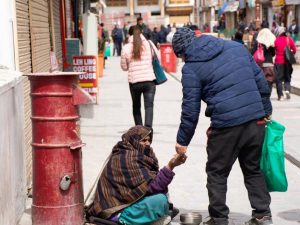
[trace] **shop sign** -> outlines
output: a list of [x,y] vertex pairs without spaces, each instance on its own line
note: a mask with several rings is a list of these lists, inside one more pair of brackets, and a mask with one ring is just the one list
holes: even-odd
[[230,1],[229,3],[228,1],[228,5],[225,9],[224,12],[233,12],[237,11],[237,10],[239,6],[239,2],[237,1]]
[[273,8],[274,7],[283,6],[284,4],[284,0],[273,0],[272,3]]
[[81,74],[79,77],[79,82],[80,86],[92,96],[93,96],[95,102],[96,102],[96,98],[98,91],[98,78],[97,74],[99,74],[98,61],[97,56],[91,55],[86,55],[82,56],[73,56],[73,71],[76,72],[85,72],[85,74]]

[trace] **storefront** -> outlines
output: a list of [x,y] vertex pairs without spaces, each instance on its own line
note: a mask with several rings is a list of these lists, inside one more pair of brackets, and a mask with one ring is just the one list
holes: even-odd
[[169,15],[170,24],[176,23],[178,25],[182,25],[186,23],[191,21],[191,19],[190,17],[193,11],[193,6],[167,6],[166,9],[166,14]]
[[286,10],[286,23],[287,27],[289,27],[294,19],[295,19],[298,25],[300,24],[300,0],[285,0]]
[[225,19],[226,25],[226,29],[230,31],[235,29],[237,26],[237,10],[239,6],[239,2],[237,1],[230,1],[224,11],[225,12],[225,16],[226,20]]

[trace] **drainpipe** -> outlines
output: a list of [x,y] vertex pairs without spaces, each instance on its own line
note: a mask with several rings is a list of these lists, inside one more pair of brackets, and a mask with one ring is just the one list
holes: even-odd
[[74,13],[73,11],[74,15],[74,26],[75,38],[79,38],[79,24],[78,20],[79,12],[79,3],[78,5],[79,1],[78,0],[74,0],[74,8],[73,6]]
[[66,55],[66,51],[65,34],[65,7],[64,0],[60,0],[60,18],[61,30],[61,34],[62,50],[63,66],[64,69],[68,67],[68,65]]

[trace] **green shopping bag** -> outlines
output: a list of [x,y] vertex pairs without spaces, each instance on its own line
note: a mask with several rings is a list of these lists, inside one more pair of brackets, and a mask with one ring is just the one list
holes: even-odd
[[105,57],[110,57],[111,56],[110,49],[110,44],[107,44],[105,50],[104,58]]
[[285,127],[279,123],[273,120],[267,123],[264,141],[262,150],[262,154],[260,164],[261,170],[263,171],[269,192],[275,191],[279,192],[283,192],[287,191],[288,184],[285,172],[284,144],[283,143],[283,134],[285,130]]

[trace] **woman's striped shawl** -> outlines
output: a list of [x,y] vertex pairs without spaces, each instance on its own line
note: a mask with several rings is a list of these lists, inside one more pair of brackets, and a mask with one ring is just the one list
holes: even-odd
[[152,137],[152,129],[141,126],[135,126],[122,136],[122,141],[118,142],[114,147],[111,155],[99,179],[95,195],[95,198],[88,210],[88,214],[104,218],[109,218],[114,213],[126,207],[140,199],[146,194],[149,184],[157,174],[159,169],[158,165],[158,161],[151,147],[139,144],[139,141],[148,136]]

